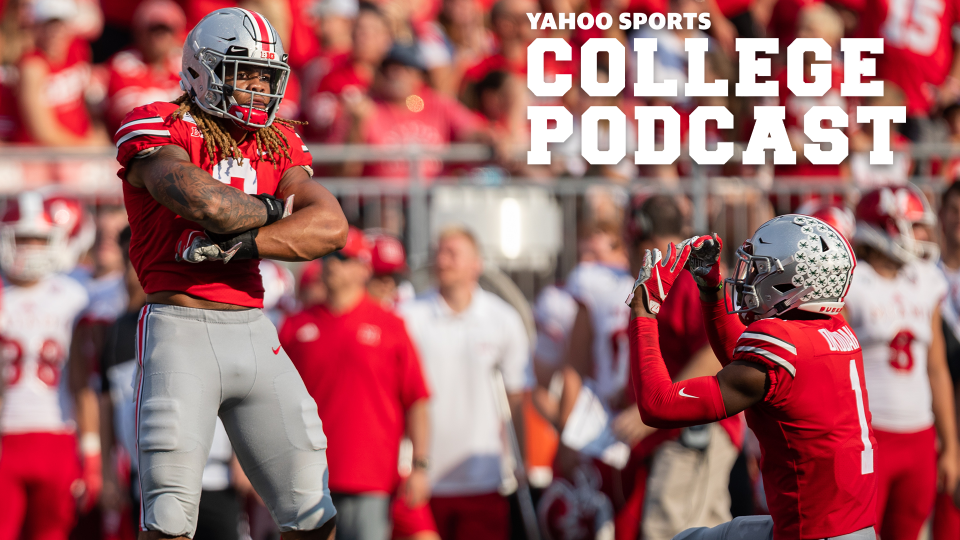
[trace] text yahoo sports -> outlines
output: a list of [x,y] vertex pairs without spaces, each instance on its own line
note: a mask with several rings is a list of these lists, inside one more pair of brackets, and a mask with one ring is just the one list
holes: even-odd
[[[655,30],[665,29],[672,30],[692,29],[707,30],[711,27],[710,13],[681,13],[669,12],[665,14],[657,12],[649,15],[642,13],[620,13],[619,18],[619,30],[636,30],[645,25]],[[527,13],[532,30],[572,30],[576,29],[589,30],[595,26],[599,29],[606,30],[613,26],[613,17],[609,14],[604,12],[594,15],[586,11],[585,13],[560,13],[555,16],[551,13]]]

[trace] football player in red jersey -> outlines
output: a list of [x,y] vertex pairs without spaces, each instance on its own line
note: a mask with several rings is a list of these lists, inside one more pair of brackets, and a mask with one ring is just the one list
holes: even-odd
[[[646,424],[662,428],[687,426],[715,421],[743,411],[762,449],[761,467],[770,516],[742,517],[714,528],[689,529],[675,538],[814,539],[831,538],[874,539],[876,479],[873,468],[873,438],[859,342],[842,318],[838,317],[855,265],[854,253],[841,235],[823,221],[799,215],[785,215],[766,222],[740,247],[734,278],[725,281],[733,303],[730,312],[722,294],[719,266],[720,242],[716,235],[690,239],[661,253],[648,251],[631,301],[632,316],[630,331],[633,376],[641,414]],[[715,376],[700,377],[672,383],[659,351],[656,314],[683,266],[689,267],[700,287],[702,308],[712,347],[724,368]]]
[[124,196],[132,234],[129,254],[148,298],[138,323],[137,436],[141,487],[140,538],[192,537],[196,527],[202,469],[211,445],[216,415],[220,416],[246,474],[270,510],[285,540],[332,537],[335,511],[327,488],[326,441],[314,402],[280,344],[273,324],[262,314],[263,289],[257,261],[262,258],[292,261],[312,260],[343,246],[348,226],[336,199],[312,178],[311,159],[290,121],[275,119],[290,69],[276,31],[261,15],[238,7],[213,11],[189,33],[184,48],[181,73],[184,95],[173,103],[155,103],[132,110],[116,134]]

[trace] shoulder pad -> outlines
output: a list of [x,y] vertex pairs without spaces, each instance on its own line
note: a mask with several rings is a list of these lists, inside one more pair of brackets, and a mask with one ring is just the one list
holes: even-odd
[[742,359],[754,361],[760,359],[762,363],[775,365],[783,368],[792,376],[796,376],[796,366],[797,348],[784,321],[776,319],[764,319],[753,323],[743,332],[738,340],[734,349],[734,360]]

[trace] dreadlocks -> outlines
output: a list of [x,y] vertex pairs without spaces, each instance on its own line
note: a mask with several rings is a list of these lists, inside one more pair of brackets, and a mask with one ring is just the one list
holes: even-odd
[[[193,101],[188,94],[184,93],[173,102],[180,106],[173,114],[173,118],[182,119],[188,112],[194,120],[198,129],[203,136],[206,150],[211,160],[233,158],[238,162],[242,162],[243,158],[233,137],[222,128],[214,116],[207,113],[198,107]],[[289,142],[286,136],[276,127],[277,123],[293,130],[295,126],[305,124],[305,122],[276,118],[269,127],[259,129],[254,132],[257,152],[261,155],[265,154],[268,161],[277,166],[277,156],[282,153],[288,160],[292,159],[289,152]]]

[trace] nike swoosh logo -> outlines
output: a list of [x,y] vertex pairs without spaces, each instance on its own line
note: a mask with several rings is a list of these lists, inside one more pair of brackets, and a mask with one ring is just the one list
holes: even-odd
[[771,244],[771,242],[767,242],[762,240],[762,238],[757,240],[759,240],[759,243],[764,244]]
[[699,397],[690,395],[685,393],[685,391],[684,393],[685,387],[679,391],[679,395],[683,397],[693,398],[695,399],[699,399]]
[[273,353],[276,355],[278,354],[281,348],[282,347],[278,345],[276,348],[272,349]]

